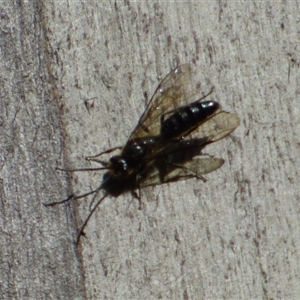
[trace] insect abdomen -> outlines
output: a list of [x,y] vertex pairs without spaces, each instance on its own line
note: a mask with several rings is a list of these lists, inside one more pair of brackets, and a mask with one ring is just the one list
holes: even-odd
[[202,102],[195,102],[190,105],[179,108],[177,111],[168,118],[162,122],[161,127],[161,135],[163,138],[170,139],[178,137],[188,131],[199,125],[218,110],[219,106],[218,102],[212,101],[206,101]]

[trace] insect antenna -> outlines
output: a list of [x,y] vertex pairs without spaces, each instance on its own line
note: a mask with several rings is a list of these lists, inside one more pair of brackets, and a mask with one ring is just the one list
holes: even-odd
[[71,169],[65,169],[57,167],[56,166],[56,170],[67,172],[85,171],[93,171],[104,170],[108,169],[108,167],[94,168],[87,168]]
[[[53,206],[65,203],[71,200],[75,200],[86,197],[90,195],[95,194],[92,199],[90,206],[91,207],[99,193],[102,188],[102,184],[96,189],[91,191],[77,196],[73,195],[71,195],[67,198],[61,201],[59,201],[48,203],[43,203],[44,206],[49,207],[49,206]],[[108,193],[105,193],[104,195],[96,204],[91,210],[81,227],[79,231],[77,236],[76,243],[78,245],[81,236],[84,235],[84,230],[88,222],[92,215],[103,200],[107,197]],[[56,170],[67,172],[86,171],[90,171],[107,170],[108,168],[109,167],[91,168],[70,169],[65,169],[57,167],[56,166]]]
[[[87,196],[95,193],[98,192],[99,188],[96,189],[91,191],[77,196],[73,195],[73,194],[71,195],[67,198],[63,200],[49,203],[43,203],[43,205],[47,207],[50,206],[54,206],[56,205],[65,203],[73,199],[74,200],[86,197]],[[108,169],[107,167],[95,168],[88,168],[70,169],[65,169],[57,167],[56,166],[56,170],[67,172],[86,171],[93,171],[104,170]]]

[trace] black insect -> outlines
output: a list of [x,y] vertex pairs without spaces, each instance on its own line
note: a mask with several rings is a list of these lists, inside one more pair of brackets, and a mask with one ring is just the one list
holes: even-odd
[[[109,170],[104,174],[102,183],[98,188],[87,193],[78,196],[72,195],[63,201],[46,204],[47,207],[66,202],[72,199],[79,199],[94,194],[93,203],[101,189],[105,191],[104,195],[93,207],[80,230],[77,243],[92,214],[107,195],[117,196],[126,191],[131,191],[147,186],[152,186],[192,178],[205,179],[201,176],[220,168],[225,160],[201,154],[201,151],[206,145],[226,137],[239,125],[239,116],[220,110],[219,104],[214,101],[203,101],[211,92],[194,102],[188,104],[193,96],[188,90],[190,82],[191,70],[189,64],[184,64],[171,71],[162,81],[156,90],[125,146],[110,149],[92,157],[87,157],[87,160],[100,163],[104,167],[98,168],[72,169],[68,170],[58,168],[58,170],[72,172],[76,171]],[[110,153],[118,149],[122,149],[120,155],[112,156],[108,162],[98,158],[104,154]]]

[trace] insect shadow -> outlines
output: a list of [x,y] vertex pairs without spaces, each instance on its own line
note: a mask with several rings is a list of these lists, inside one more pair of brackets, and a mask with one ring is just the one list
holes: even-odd
[[[209,173],[221,167],[225,163],[223,159],[202,154],[201,152],[204,147],[225,137],[235,130],[240,121],[238,116],[221,110],[218,101],[202,101],[213,92],[213,88],[208,94],[193,102],[194,94],[189,92],[191,69],[189,64],[184,64],[174,69],[165,77],[157,88],[126,144],[122,147],[116,147],[105,151],[86,159],[90,161],[100,163],[103,167],[95,168],[71,169],[56,168],[59,170],[68,172],[85,171],[108,170],[103,176],[103,180],[100,186],[94,190],[80,195],[72,195],[62,201],[45,204],[45,206],[51,206],[86,197],[93,194],[92,203],[96,200],[99,193],[102,189],[105,193],[96,203],[85,220],[79,231],[77,238],[78,243],[90,218],[99,205],[108,195],[116,197],[125,192],[139,190],[144,187],[151,186],[193,178],[204,180],[206,179],[201,175]],[[102,160],[101,156],[119,149],[121,154],[113,156],[107,161]]]

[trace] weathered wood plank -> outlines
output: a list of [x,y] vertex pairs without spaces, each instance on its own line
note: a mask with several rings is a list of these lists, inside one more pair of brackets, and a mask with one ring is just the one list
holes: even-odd
[[[1,256],[0,285],[4,299],[19,298],[155,299],[160,298],[184,299],[225,298],[296,298],[299,294],[299,179],[299,107],[297,97],[299,93],[298,2],[249,2],[245,3],[229,2],[154,3],[150,2],[47,2],[46,4],[10,2],[2,4],[1,33],[1,162],[0,176],[1,182]],[[215,92],[211,97],[220,102],[224,109],[239,114],[243,122],[231,137],[210,146],[204,151],[227,160],[222,168],[206,176],[208,183],[193,180],[142,190],[143,210],[138,210],[138,203],[128,194],[116,198],[107,198],[89,222],[80,246],[81,258],[73,242],[76,236],[75,228],[80,226],[89,210],[89,202],[84,200],[55,207],[45,208],[41,203],[61,200],[69,194],[87,191],[101,183],[102,173],[72,173],[71,187],[67,188],[67,175],[55,171],[55,166],[80,167],[88,165],[84,157],[125,142],[137,121],[159,80],[179,63],[191,63],[195,72],[194,84],[201,83],[199,94],[205,94],[215,85]],[[84,99],[96,97],[90,111],[85,108]]]

